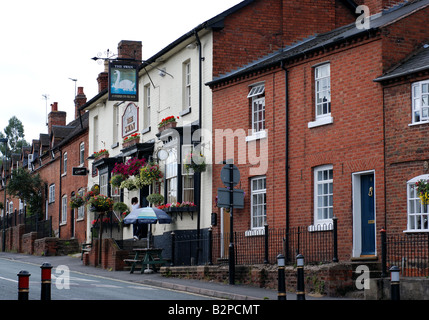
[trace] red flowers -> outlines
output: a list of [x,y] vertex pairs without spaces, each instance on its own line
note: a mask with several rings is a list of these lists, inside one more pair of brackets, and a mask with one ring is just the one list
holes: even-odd
[[163,119],[162,120],[158,125],[158,127],[160,127],[164,126],[169,123],[172,122],[176,122],[176,118],[179,119],[179,117],[177,117],[171,116],[167,117]]

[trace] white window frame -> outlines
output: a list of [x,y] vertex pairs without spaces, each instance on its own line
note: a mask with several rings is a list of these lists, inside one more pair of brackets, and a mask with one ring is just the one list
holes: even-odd
[[191,62],[192,61],[188,60],[187,61],[183,63],[184,81],[184,103],[183,108],[184,110],[190,108],[192,103],[192,96],[191,75]]
[[79,161],[80,165],[84,165],[85,155],[84,157],[85,153],[85,143],[83,142],[81,142],[79,146]]
[[[259,230],[264,229],[266,222],[267,217],[266,212],[266,176],[253,177],[250,181],[251,205],[251,230]],[[263,187],[260,187],[258,182],[263,182]],[[256,188],[254,187],[256,183]]]
[[411,92],[412,96],[412,124],[416,124],[427,123],[429,120],[429,79],[424,81],[416,82],[412,84]]
[[250,90],[247,96],[248,99],[251,99],[251,103],[252,125],[252,134],[256,134],[256,133],[265,131],[265,84],[263,83],[261,84],[253,85]]
[[109,184],[108,179],[108,172],[105,173],[100,175],[99,178],[99,182],[100,194],[103,195],[108,196],[108,188]]
[[49,187],[49,204],[54,203],[55,201],[55,184],[51,184]]
[[[315,167],[314,170],[314,226],[328,224],[332,223],[333,211],[333,166],[331,165],[322,165],[324,166]],[[319,173],[323,175],[320,177]],[[325,175],[327,172],[328,176]],[[332,175],[329,173],[331,171]]]
[[64,176],[67,172],[67,163],[68,159],[67,152],[64,152],[63,157],[63,174]]
[[[326,63],[315,67],[314,73],[315,83],[315,112],[316,118],[326,117],[331,115],[331,96],[330,73],[330,64]],[[328,99],[325,101],[319,101],[319,96]],[[326,111],[324,105],[326,104],[327,106]]]
[[62,197],[61,206],[62,210],[61,211],[61,224],[66,224],[67,222],[67,195],[65,195]]
[[[193,150],[193,146],[191,145],[182,145],[182,149],[181,147],[182,153],[182,201],[185,201],[194,202],[194,180],[193,178],[194,172],[192,169],[186,170],[184,166],[185,164],[186,156]],[[187,199],[185,195],[187,191],[190,195],[190,199]],[[192,187],[188,186],[187,187],[186,179],[191,185],[192,183]]]
[[168,149],[169,153],[168,157],[165,162],[165,175],[167,190],[167,196],[166,203],[173,203],[177,202],[178,190],[178,174],[177,170],[178,166],[177,159],[177,147],[171,147]]
[[420,180],[429,180],[429,175],[425,174],[416,177],[408,181],[407,182],[407,230],[404,232],[429,232],[429,205],[425,205],[421,203],[420,199],[417,194],[417,189],[415,184]]
[[144,119],[143,117],[144,129],[151,127],[150,126],[150,120],[151,100],[151,89],[150,84],[147,84],[144,88]]

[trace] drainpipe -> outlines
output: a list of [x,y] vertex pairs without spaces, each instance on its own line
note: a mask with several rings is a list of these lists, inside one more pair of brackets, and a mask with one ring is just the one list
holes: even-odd
[[60,167],[59,174],[59,203],[58,230],[58,238],[61,238],[61,228],[62,202],[62,170],[63,160],[62,161],[63,156],[62,151],[59,147],[60,159],[60,164],[59,169]]
[[[201,135],[203,126],[202,124],[202,58],[202,48],[200,39],[198,35],[198,31],[194,28],[194,32],[198,47],[199,53],[199,59],[198,64],[199,62],[199,122],[200,136],[199,134],[200,146],[202,141]],[[198,264],[199,259],[200,247],[201,220],[201,174],[202,173],[198,172],[198,196],[199,202],[197,218],[197,246],[196,263]]]
[[282,60],[281,64],[281,68],[285,71],[285,126],[286,130],[285,137],[285,177],[286,181],[285,185],[286,203],[286,229],[285,248],[286,252],[285,253],[286,260],[289,261],[290,256],[289,251],[289,155],[288,151],[289,147],[289,110],[288,87],[288,70],[284,67],[284,63]]

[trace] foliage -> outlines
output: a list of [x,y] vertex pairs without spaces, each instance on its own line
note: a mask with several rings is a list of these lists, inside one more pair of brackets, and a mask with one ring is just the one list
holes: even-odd
[[146,164],[146,160],[143,158],[144,159],[139,159],[135,157],[129,159],[126,163],[116,163],[112,171],[112,174],[117,175],[115,174],[120,174],[124,175],[127,179],[130,176],[134,176],[139,174],[140,169]]
[[118,213],[129,212],[129,209],[127,205],[123,202],[115,202],[113,206],[113,210]]
[[164,202],[164,196],[158,193],[154,193],[149,195],[148,195],[146,199],[151,203],[155,205],[155,206],[159,205]]
[[1,201],[0,203],[0,209],[1,211],[4,207],[3,203]]
[[127,179],[127,176],[122,174],[116,174],[114,175],[113,175],[110,181],[111,186],[120,187],[121,183]]
[[109,154],[108,150],[104,149],[102,149],[93,153],[93,157],[96,158],[99,156],[106,154],[108,155]]
[[133,134],[132,134],[129,136],[124,137],[123,142],[124,143],[137,139],[141,138],[140,137],[140,134],[139,133],[135,133]]
[[429,204],[429,183],[425,180],[418,180],[420,181],[416,182],[417,192],[422,204]]
[[194,153],[190,152],[185,158],[184,167],[187,172],[191,169],[195,172],[203,172],[207,169],[206,168],[205,158],[202,153]]
[[88,202],[91,211],[100,212],[104,212],[111,211],[113,207],[113,200],[110,198],[104,195],[97,195],[95,196],[90,198]]
[[159,167],[159,165],[154,163],[148,163],[147,165],[141,168],[140,173],[140,179],[142,184],[145,185],[150,185],[154,182],[156,182],[163,178],[163,174]]
[[26,170],[22,168],[17,168],[19,169],[13,170],[11,178],[7,186],[7,192],[11,195],[19,198],[24,201],[28,203],[28,211],[32,214],[42,215],[43,198],[42,193],[43,195],[44,187],[45,183],[41,179],[39,174],[31,174]]
[[[172,116],[168,116],[170,117],[167,117],[161,120],[161,121],[158,125],[158,127],[160,127],[164,126],[169,123],[174,122],[176,122],[176,117]],[[177,118],[178,119],[179,119],[178,115]]]
[[85,204],[85,200],[84,197],[79,195],[76,195],[72,197],[69,203],[69,204],[72,209],[76,209],[84,205]]
[[4,155],[6,151],[9,158],[12,153],[21,153],[22,146],[28,146],[28,144],[24,138],[24,128],[22,123],[15,115],[9,119],[8,125],[5,127],[4,132],[0,132],[0,138],[7,138],[8,140],[5,151],[5,144],[3,143],[0,144],[0,152]]

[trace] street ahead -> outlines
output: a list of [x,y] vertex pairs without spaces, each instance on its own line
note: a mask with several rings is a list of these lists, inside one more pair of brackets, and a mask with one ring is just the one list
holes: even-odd
[[[56,266],[52,267],[51,300],[204,300],[209,298],[198,295],[154,287],[146,285],[103,277],[85,274],[68,270],[67,266]],[[0,300],[17,300],[18,294],[18,278],[17,274],[22,270],[26,270],[30,273],[29,300],[40,300],[41,290],[41,270],[40,265],[0,258]]]

